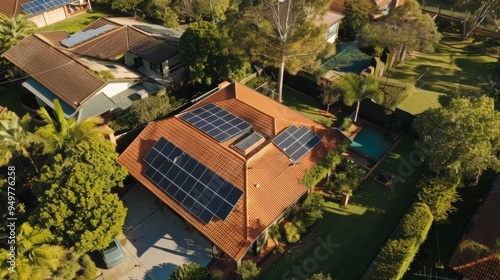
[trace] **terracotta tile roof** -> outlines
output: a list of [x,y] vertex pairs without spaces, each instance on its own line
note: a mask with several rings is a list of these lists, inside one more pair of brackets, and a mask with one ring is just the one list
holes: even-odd
[[47,34],[41,35],[33,34],[24,39],[14,47],[10,49],[1,56],[3,56],[36,80],[50,91],[54,93],[74,109],[79,107],[73,103],[81,103],[93,93],[101,87],[105,85],[103,81],[90,74],[87,68],[68,55],[58,50],[43,40]]
[[[500,176],[497,176],[492,190],[488,195],[483,204],[478,214],[472,220],[473,224],[469,231],[463,234],[461,241],[468,239],[473,240],[492,249],[497,239],[500,238],[500,222],[499,218],[500,208],[500,192],[498,189],[500,186]],[[474,251],[466,250],[460,252],[458,245],[450,261],[449,266],[464,276],[470,279],[493,280],[500,279],[500,260],[491,256],[486,256],[478,257]]]
[[[214,103],[241,118],[251,123],[256,130],[266,130],[270,137],[250,154],[243,156],[230,147],[231,141],[227,143],[218,143],[176,116],[149,124],[144,130],[120,156],[117,162],[126,167],[133,176],[232,258],[239,261],[255,238],[291,205],[299,199],[308,190],[299,181],[307,170],[338,143],[342,137],[337,130],[325,127],[310,120],[288,108],[238,83],[233,83],[188,109],[192,109],[208,103]],[[142,175],[146,167],[143,158],[160,137],[164,137],[206,166],[237,187],[245,192],[225,221],[215,219],[206,225],[202,223]],[[270,141],[282,128],[276,130],[276,120],[280,120],[280,127],[286,124],[306,124],[322,138],[323,142],[318,145],[295,166],[291,166],[288,157],[281,155],[281,151]]]

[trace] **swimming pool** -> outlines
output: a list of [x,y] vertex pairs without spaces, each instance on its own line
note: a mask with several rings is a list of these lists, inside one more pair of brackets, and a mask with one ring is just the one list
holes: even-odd
[[378,130],[370,127],[364,127],[356,136],[353,140],[350,146],[354,149],[359,151],[377,160],[378,160],[388,151],[392,144],[392,142],[384,137],[384,132]]

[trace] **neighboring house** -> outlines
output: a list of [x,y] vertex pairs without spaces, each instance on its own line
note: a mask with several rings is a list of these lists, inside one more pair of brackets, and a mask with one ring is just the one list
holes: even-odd
[[[178,40],[181,34],[170,29],[129,18],[100,18],[80,32],[71,35],[62,31],[33,33],[2,55],[30,77],[22,84],[27,90],[35,95],[40,106],[53,106],[53,100],[59,97],[66,117],[75,117],[82,119],[96,115],[117,113],[129,108],[134,100],[147,97],[148,93],[158,92],[159,87],[153,80],[167,86],[174,82],[172,73],[181,69],[178,46]],[[150,78],[148,83],[144,82],[139,72]]]
[[[500,208],[500,175],[495,179],[491,190],[482,204],[478,213],[474,216],[465,230],[460,242],[467,239],[475,241],[493,250],[495,243],[500,237],[500,222],[499,218]],[[495,280],[500,279],[500,261],[496,255],[480,255],[470,250],[465,250],[460,252],[458,245],[449,263],[449,267],[462,275],[467,279]]]
[[20,14],[24,14],[39,27],[43,27],[51,24],[77,15],[91,9],[91,5],[90,0],[1,0],[0,9],[0,13],[1,13],[10,17],[14,17]]
[[[386,15],[391,11],[398,7],[402,6],[406,4],[407,0],[359,0],[363,3],[366,3],[367,6],[372,6],[377,9],[372,15],[374,19],[379,18]],[[345,15],[345,9],[344,4],[345,0],[332,0],[332,3],[330,5],[330,10],[339,14]]]
[[[342,134],[334,128],[326,127],[309,119],[281,104],[241,84],[225,82],[219,86],[219,90],[178,115],[149,123],[117,160],[119,164],[126,167],[131,175],[239,265],[246,252],[257,253],[267,245],[267,228],[282,218],[300,198],[307,194],[307,187],[299,182],[309,169],[338,144],[343,138]],[[305,137],[296,141],[299,135]]]
[[334,43],[338,36],[338,35],[339,28],[341,20],[345,17],[343,15],[335,12],[329,11],[325,13],[320,22],[326,24],[328,27],[326,38],[329,43]]

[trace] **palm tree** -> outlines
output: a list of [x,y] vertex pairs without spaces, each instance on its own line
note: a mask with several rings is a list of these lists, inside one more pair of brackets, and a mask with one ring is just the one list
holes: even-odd
[[[60,246],[49,244],[55,240],[55,239],[48,229],[33,228],[28,222],[21,224],[17,239],[17,253],[15,261],[15,271],[19,279],[46,279],[59,267],[61,258],[64,256],[64,249]],[[10,272],[8,269],[9,251],[5,249],[0,249],[0,258],[2,266],[0,270],[0,277],[6,277]]]
[[370,75],[365,77],[358,75],[354,73],[349,73],[335,81],[336,85],[343,91],[343,100],[346,105],[350,106],[357,102],[357,107],[354,122],[358,121],[357,120],[360,104],[361,101],[367,98],[375,99],[375,102],[380,103],[383,101],[383,93],[378,87],[378,81],[375,76]]
[[28,128],[31,117],[27,113],[21,120],[13,111],[6,111],[0,115],[0,166],[7,165],[16,152],[20,153],[29,160],[35,169],[35,172],[38,173],[38,169],[28,150],[34,142],[41,142],[34,134],[29,132]]
[[495,258],[499,260],[500,260],[500,238],[497,238],[494,245],[491,248],[485,245],[473,240],[468,239],[464,240],[459,244],[459,248],[460,252],[464,251],[465,250],[469,250],[477,254],[476,258],[484,257],[490,259]]
[[111,132],[98,126],[98,125],[103,123],[103,119],[98,116],[88,118],[80,122],[78,122],[73,118],[66,119],[61,105],[58,99],[54,99],[54,111],[55,119],[53,119],[46,109],[43,107],[36,111],[47,124],[39,128],[35,133],[44,139],[48,142],[48,146],[53,151],[61,149],[65,145],[73,146],[83,140],[88,140],[97,137],[102,137],[109,134]]
[[177,267],[172,273],[169,277],[170,280],[208,280],[210,277],[209,271],[200,265],[196,263],[186,263],[182,265]]
[[0,53],[5,51],[23,39],[31,34],[36,31],[37,27],[35,23],[27,19],[26,16],[21,14],[15,17],[9,17],[0,13]]

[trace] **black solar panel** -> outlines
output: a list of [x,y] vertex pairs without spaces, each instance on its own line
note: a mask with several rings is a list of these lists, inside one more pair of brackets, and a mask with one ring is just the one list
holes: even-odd
[[318,144],[321,142],[321,138],[320,138],[312,131],[304,125],[299,128],[293,125],[283,131],[271,141],[282,150],[285,154],[291,158],[294,163],[298,161],[306,154]]
[[144,172],[144,175],[156,185],[180,204],[193,215],[206,224],[215,216],[221,220],[225,220],[243,193],[242,191],[185,153],[173,144],[164,138],[160,138],[144,158],[144,161],[149,165]]
[[95,37],[106,32],[115,28],[117,27],[115,26],[107,24],[105,25],[95,29],[85,30],[87,31],[81,31],[69,36],[69,38],[60,41],[62,45],[69,48]]
[[246,137],[242,140],[235,144],[235,147],[241,151],[245,153],[247,153],[250,148],[257,143],[263,139],[265,138],[260,134],[256,132],[254,132]]
[[23,9],[23,13],[26,14],[36,14],[44,12],[48,10],[68,4],[76,0],[36,0],[21,5]]
[[224,142],[236,136],[244,133],[248,133],[251,131],[252,125],[222,108],[212,103],[210,103],[181,115],[179,117],[209,136],[219,142]]

